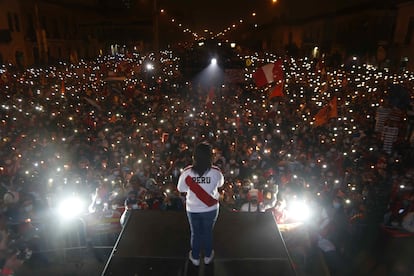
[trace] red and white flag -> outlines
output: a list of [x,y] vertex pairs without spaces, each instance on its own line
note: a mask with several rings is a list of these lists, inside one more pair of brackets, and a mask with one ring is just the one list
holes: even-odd
[[270,63],[263,66],[259,68],[253,73],[253,77],[257,87],[262,87],[268,84],[272,83],[276,81],[280,81],[284,79],[283,69],[282,64],[282,60],[279,60],[274,63]]
[[282,81],[280,81],[271,89],[271,93],[269,95],[269,99],[276,97],[280,97],[284,96],[283,90],[284,86],[284,82]]

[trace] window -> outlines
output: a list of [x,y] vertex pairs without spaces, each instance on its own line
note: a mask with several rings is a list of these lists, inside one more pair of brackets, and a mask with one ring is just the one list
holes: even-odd
[[64,38],[68,38],[69,36],[69,25],[68,18],[64,18],[63,23],[63,28]]
[[20,32],[20,26],[19,21],[18,14],[15,13],[14,16],[14,21],[15,27],[17,32]]
[[34,26],[33,15],[29,13],[26,18],[27,18],[27,24],[30,28],[30,26]]
[[27,28],[26,31],[26,37],[30,39],[31,41],[35,41],[36,40],[36,36],[35,27],[33,19],[33,15],[29,13],[29,14],[26,15],[26,20],[25,18]]
[[58,39],[62,38],[60,36],[59,28],[59,24],[57,18],[56,18],[51,19],[53,20],[53,37]]
[[46,29],[46,23],[47,19],[46,21],[46,16],[42,16],[40,20],[41,27],[42,29]]
[[39,49],[37,47],[33,47],[33,55],[35,64],[38,64],[40,62],[40,58]]
[[7,13],[8,25],[10,31],[13,32],[14,30],[13,21],[13,17],[11,13]]
[[408,45],[411,43],[413,34],[414,32],[414,17],[410,17],[409,21],[405,38],[404,42],[407,46]]

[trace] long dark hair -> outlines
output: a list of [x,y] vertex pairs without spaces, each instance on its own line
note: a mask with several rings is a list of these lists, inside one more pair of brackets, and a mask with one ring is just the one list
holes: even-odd
[[212,149],[211,145],[205,142],[201,143],[197,144],[194,150],[193,157],[193,165],[192,170],[198,174],[200,176],[201,176],[212,167]]

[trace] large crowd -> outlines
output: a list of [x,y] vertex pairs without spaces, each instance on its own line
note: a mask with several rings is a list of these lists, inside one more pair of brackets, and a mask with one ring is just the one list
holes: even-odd
[[[53,209],[69,195],[77,195],[86,202],[85,211],[96,214],[110,210],[135,209],[184,210],[183,197],[175,188],[182,169],[191,163],[193,146],[202,141],[208,141],[214,146],[215,164],[222,169],[225,179],[221,202],[222,207],[230,211],[247,211],[242,206],[252,200],[264,207],[253,210],[273,211],[279,223],[290,223],[289,204],[296,198],[312,206],[315,231],[312,240],[326,255],[332,270],[338,269],[338,263],[331,253],[348,254],[357,247],[361,226],[373,223],[413,233],[414,190],[413,147],[413,74],[404,71],[396,73],[354,60],[337,68],[330,67],[328,61],[312,59],[297,59],[264,54],[250,56],[251,63],[238,71],[243,75],[237,81],[205,82],[187,79],[174,52],[160,52],[160,62],[155,61],[154,56],[125,53],[72,64],[62,63],[46,68],[33,68],[20,71],[8,65],[0,66],[1,127],[0,131],[1,230],[0,252],[3,266],[12,268],[31,256],[10,244],[23,234],[18,229],[11,233],[11,225],[18,225],[28,219],[41,221],[46,211]],[[254,69],[282,58],[285,78],[283,95],[270,98],[267,88],[258,90],[251,75]],[[336,100],[336,114],[317,124],[314,116],[332,101]],[[151,61],[155,67],[146,67]]]

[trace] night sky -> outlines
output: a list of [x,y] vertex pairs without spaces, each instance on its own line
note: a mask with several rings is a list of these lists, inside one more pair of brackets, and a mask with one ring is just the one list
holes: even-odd
[[[234,23],[238,23],[240,19],[247,20],[262,20],[264,15],[269,20],[269,11],[277,6],[271,4],[271,0],[268,2],[263,1],[241,0],[237,1],[231,0],[212,0],[204,1],[182,0],[175,0],[170,3],[166,1],[165,5],[167,13],[169,11],[183,21],[188,23],[194,30],[199,31],[207,29],[218,32],[231,25]],[[258,16],[254,19],[251,13],[256,12]]]
[[[192,29],[198,32],[207,29],[218,32],[231,25],[238,22],[241,19],[259,23],[266,22],[282,14],[291,18],[299,18],[308,17],[328,12],[332,12],[339,9],[355,5],[359,5],[365,2],[372,2],[372,0],[315,0],[311,1],[305,0],[278,0],[275,4],[270,0],[211,0],[205,1],[183,0],[166,1],[159,0],[160,7],[165,9],[168,13],[191,25]],[[257,16],[253,19],[252,12],[256,12]],[[377,0],[376,3],[383,1],[388,0]]]
[[[194,33],[201,37],[212,37],[235,25],[248,27],[265,23],[269,23],[276,19],[281,18],[292,20],[308,18],[329,13],[333,13],[347,7],[361,5],[365,3],[372,3],[376,5],[383,3],[391,2],[396,0],[315,0],[311,1],[305,0],[277,0],[274,4],[272,0],[209,0],[205,1],[195,0],[122,0],[118,1],[108,0],[71,0],[74,1],[91,1],[97,3],[100,10],[104,12],[104,16],[113,22],[127,18],[141,22],[146,22],[151,24],[155,10],[154,3],[158,2],[158,10],[164,10],[164,14],[160,14],[159,21],[159,29],[163,36],[164,41],[172,41],[176,39],[183,40],[177,36],[186,37]],[[191,33],[181,32],[185,29],[188,29]],[[208,30],[210,34],[205,35],[204,30]],[[59,1],[71,1],[69,0],[56,0]],[[181,34],[175,31],[180,30]],[[256,16],[251,15],[256,12]],[[229,39],[232,35],[227,36]],[[243,23],[239,22],[243,19]]]

